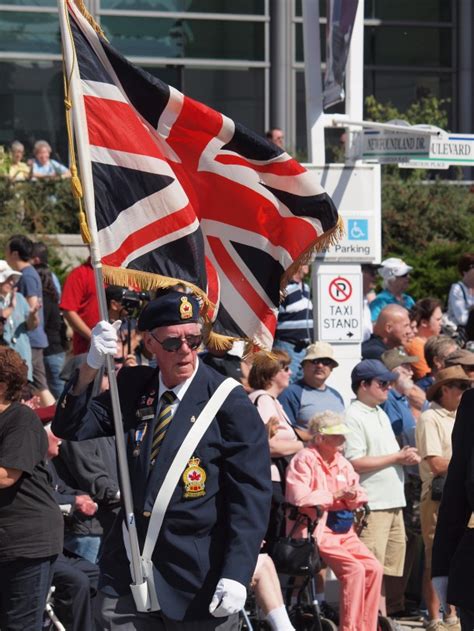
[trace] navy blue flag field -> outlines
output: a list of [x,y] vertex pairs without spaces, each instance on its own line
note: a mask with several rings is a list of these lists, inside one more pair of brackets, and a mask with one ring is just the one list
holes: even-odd
[[220,113],[188,97],[128,62],[96,32],[74,4],[69,1],[68,9],[87,127],[76,132],[86,136],[92,171],[99,248],[104,269],[126,269],[131,276],[138,271],[186,281],[206,292],[212,307],[211,316],[214,332],[247,339],[263,348],[271,348],[275,329],[281,288],[291,273],[313,250],[323,247],[338,234],[338,214],[333,203],[312,174],[275,145]]

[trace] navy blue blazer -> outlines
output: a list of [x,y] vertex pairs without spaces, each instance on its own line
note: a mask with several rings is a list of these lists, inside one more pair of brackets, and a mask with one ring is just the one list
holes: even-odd
[[474,529],[467,527],[474,508],[474,388],[464,392],[457,414],[452,436],[452,453],[439,511],[432,555],[432,576],[448,576],[448,602],[469,610],[473,610],[474,574]]
[[[181,478],[174,492],[167,511],[153,557],[157,594],[163,613],[174,620],[196,620],[210,617],[208,607],[219,578],[229,578],[246,585],[250,582],[268,522],[271,499],[270,459],[267,435],[259,414],[240,386],[232,391],[201,440],[194,454],[205,473],[205,487],[197,486],[197,491],[188,493]],[[176,452],[201,411],[224,377],[201,362],[195,376],[178,407],[165,437],[156,463],[150,472],[150,455],[154,421],[149,422],[137,455],[136,443],[138,422],[136,408],[152,404],[156,410],[158,383],[158,371],[148,367],[123,368],[118,375],[118,385],[124,428],[127,435],[127,452],[139,540],[142,547],[154,501]],[[107,391],[89,402],[87,392],[75,398],[70,392],[74,384],[74,379],[66,387],[59,401],[52,429],[57,436],[70,440],[80,440],[114,434],[110,396]],[[101,562],[101,583],[121,594],[127,594],[131,580],[121,533],[121,520],[117,520],[115,527],[105,542]]]

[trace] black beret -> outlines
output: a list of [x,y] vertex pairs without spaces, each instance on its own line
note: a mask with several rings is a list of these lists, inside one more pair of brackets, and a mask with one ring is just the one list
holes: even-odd
[[149,302],[145,307],[141,313],[138,320],[138,329],[141,331],[151,330],[158,327],[174,325],[180,324],[195,323],[199,322],[199,301],[192,295],[186,294],[176,291],[170,291]]

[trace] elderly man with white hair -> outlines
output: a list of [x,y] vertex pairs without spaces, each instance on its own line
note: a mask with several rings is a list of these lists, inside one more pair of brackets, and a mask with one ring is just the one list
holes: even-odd
[[402,259],[392,257],[382,261],[378,271],[383,280],[383,290],[376,295],[375,299],[371,302],[369,306],[371,312],[372,322],[376,321],[381,310],[388,305],[393,304],[397,304],[409,310],[416,303],[410,295],[406,293],[410,280],[410,274],[413,268],[405,263]]

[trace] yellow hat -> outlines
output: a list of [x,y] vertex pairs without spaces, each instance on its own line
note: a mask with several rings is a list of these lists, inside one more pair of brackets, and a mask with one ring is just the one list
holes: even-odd
[[351,433],[351,429],[347,425],[343,423],[337,424],[319,428],[318,431],[319,434],[328,435],[345,435]]

